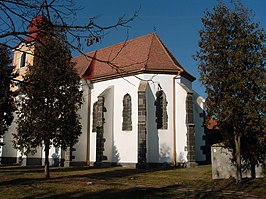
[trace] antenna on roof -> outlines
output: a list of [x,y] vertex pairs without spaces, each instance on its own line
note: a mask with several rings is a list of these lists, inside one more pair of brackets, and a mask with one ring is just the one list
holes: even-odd
[[154,25],[153,30],[155,32],[155,34],[157,30],[155,26]]

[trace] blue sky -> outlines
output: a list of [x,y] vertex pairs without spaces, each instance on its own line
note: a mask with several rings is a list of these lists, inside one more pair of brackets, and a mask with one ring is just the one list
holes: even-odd
[[[109,25],[115,23],[118,17],[124,16],[129,17],[137,10],[139,10],[138,16],[134,21],[129,24],[131,28],[122,28],[106,31],[106,35],[103,39],[101,43],[93,45],[86,49],[86,51],[90,51],[108,46],[123,41],[127,38],[127,31],[128,31],[130,39],[150,33],[155,31],[162,41],[173,54],[184,68],[190,73],[197,78],[193,84],[194,90],[204,97],[206,98],[204,87],[200,85],[197,64],[192,57],[198,49],[198,41],[199,39],[198,32],[202,26],[200,20],[206,9],[210,10],[217,4],[217,0],[99,0],[95,1],[89,0],[76,0],[76,6],[82,7],[82,10],[78,12],[77,21],[84,22],[91,17],[97,17],[96,22],[103,25]],[[260,22],[261,26],[266,30],[266,0],[241,0],[244,6],[254,11],[255,15],[254,21]]]
[[[199,75],[197,67],[197,63],[192,57],[196,52],[198,48],[198,42],[199,38],[198,31],[202,28],[201,20],[206,9],[210,10],[217,4],[217,0],[74,0],[76,8],[80,8],[77,12],[76,17],[69,16],[69,23],[76,21],[78,25],[87,24],[90,18],[96,17],[95,21],[98,25],[105,26],[116,24],[118,18],[122,16],[128,18],[132,16],[134,12],[139,10],[137,18],[128,24],[131,27],[124,27],[105,31],[105,35],[101,42],[88,47],[84,46],[84,53],[125,41],[127,38],[132,39],[150,33],[155,32],[184,68],[191,74],[197,78],[193,84],[193,89],[205,98],[207,97],[204,87],[199,82]],[[244,6],[252,10],[255,14],[254,21],[259,22],[266,31],[266,0],[240,0]],[[73,52],[73,56],[80,55],[76,52]],[[224,0],[226,3],[232,0]],[[4,14],[0,11],[0,15]]]

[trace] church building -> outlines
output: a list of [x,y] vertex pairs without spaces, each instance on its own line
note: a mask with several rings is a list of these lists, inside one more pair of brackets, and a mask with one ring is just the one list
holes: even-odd
[[75,67],[82,80],[82,86],[84,94],[84,104],[80,111],[83,128],[83,133],[68,159],[72,165],[79,164],[101,165],[105,164],[118,165],[130,165],[139,167],[153,165],[165,165],[163,164],[190,166],[194,165],[199,161],[205,161],[205,156],[200,148],[204,145],[203,137],[204,133],[203,122],[203,109],[204,99],[193,90],[192,82],[196,79],[184,69],[165,46],[156,34],[152,33],[105,48],[75,57],[72,61],[76,63]]
[[[78,143],[64,151],[59,148],[51,147],[50,152],[50,164],[55,165],[63,162],[65,166],[86,165],[104,166],[117,165],[144,168],[151,166],[162,166],[166,165],[191,167],[206,159],[201,149],[205,144],[204,140],[203,113],[204,99],[193,90],[192,83],[195,79],[175,58],[155,33],[151,33],[131,40],[126,41],[73,58],[72,62],[76,63],[75,68],[81,79],[83,94],[83,104],[79,111],[82,130]],[[4,136],[0,152],[1,164],[14,163],[21,163],[25,165],[42,165],[44,161],[44,147],[39,147],[34,155],[23,156],[12,146],[13,133],[16,133],[15,119],[8,132]],[[33,64],[34,56],[34,41],[25,39],[25,42],[20,43],[14,51],[14,64],[21,74],[27,72],[27,64]]]

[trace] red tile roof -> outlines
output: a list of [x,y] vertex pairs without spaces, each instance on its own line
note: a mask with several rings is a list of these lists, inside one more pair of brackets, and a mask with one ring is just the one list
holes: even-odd
[[216,120],[213,118],[207,118],[207,125],[206,123],[207,129],[219,129],[218,123],[217,120]]
[[49,20],[43,15],[39,15],[35,17],[34,17],[31,21],[28,26],[28,29],[30,33],[37,32],[41,29],[44,25],[49,23]]
[[[152,33],[130,40],[123,42],[98,50],[96,55],[95,51],[73,58],[72,61],[76,63],[75,67],[79,75],[84,78],[88,77],[88,70],[92,72],[89,79],[93,81],[101,81],[114,78],[142,73],[150,73],[173,74],[177,74],[181,71],[181,75],[185,76],[193,82],[196,78],[185,71],[185,70],[174,57],[170,52],[164,45],[155,33]],[[95,59],[92,65],[91,63],[93,58]],[[91,69],[92,66],[95,69]]]
[[39,15],[35,17],[31,20],[31,21],[28,26],[29,35],[24,39],[17,45],[13,48],[17,48],[21,43],[31,43],[37,41],[37,42],[42,40],[44,37],[45,33],[41,30],[42,26],[44,26],[45,23],[49,23],[48,19],[43,15]]

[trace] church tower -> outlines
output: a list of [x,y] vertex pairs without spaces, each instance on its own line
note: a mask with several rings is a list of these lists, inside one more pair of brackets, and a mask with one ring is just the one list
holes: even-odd
[[15,66],[14,70],[18,71],[19,75],[18,80],[22,80],[23,75],[25,74],[29,65],[33,65],[34,55],[34,47],[36,43],[41,42],[42,39],[45,33],[45,29],[47,22],[48,24],[48,19],[43,15],[39,15],[31,20],[30,24],[28,26],[29,35],[24,39],[14,48],[14,52],[13,65]]
[[[14,52],[13,59],[14,72],[18,72],[17,80],[22,81],[24,76],[28,70],[29,65],[34,65],[34,52],[35,46],[39,43],[41,43],[44,37],[48,21],[48,19],[43,15],[39,15],[31,20],[28,26],[28,36],[24,39],[21,40],[19,44],[14,47],[13,52]],[[18,150],[13,147],[13,134],[17,133],[16,127],[17,129],[16,120],[16,114],[12,124],[9,128],[8,132],[4,133],[3,141],[4,145],[0,151],[0,164],[5,164],[22,163],[22,165],[42,165],[43,158],[42,151],[41,147],[37,149],[37,153],[33,155],[23,156],[21,154]],[[18,88],[16,85],[11,88],[13,90],[17,90]]]

